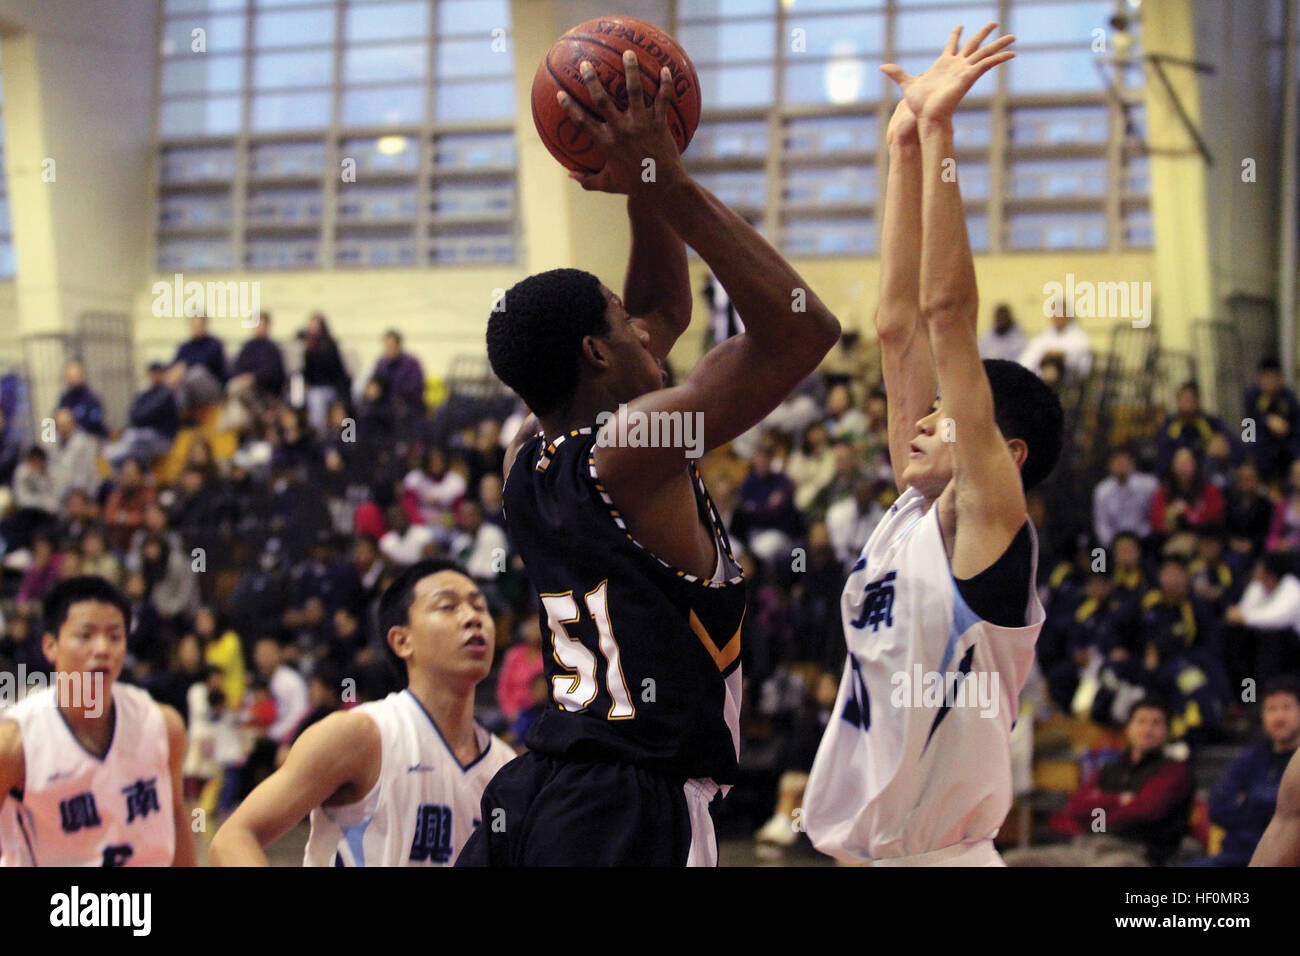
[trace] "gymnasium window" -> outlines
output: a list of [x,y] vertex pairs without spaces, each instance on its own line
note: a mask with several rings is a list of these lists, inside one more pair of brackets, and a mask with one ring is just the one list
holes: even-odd
[[495,264],[515,262],[518,230],[514,84],[508,0],[161,0],[158,142],[157,268],[161,271]]
[[[972,245],[977,252],[1150,248],[1153,242],[1142,105],[1139,23],[1127,0],[676,0],[672,30],[692,56],[701,80],[705,119],[687,154],[687,164],[709,188],[757,223],[791,256],[872,255],[878,248],[878,203],[887,157],[882,135],[898,95],[876,67],[891,60],[913,74],[929,68],[954,24],[966,25],[965,37],[990,19],[1017,36],[1017,58],[979,83],[955,118],[954,138]],[[1120,56],[1109,19],[1119,10],[1128,13],[1131,50]]]

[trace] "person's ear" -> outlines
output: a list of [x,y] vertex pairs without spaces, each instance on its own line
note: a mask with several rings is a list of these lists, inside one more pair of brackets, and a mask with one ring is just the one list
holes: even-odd
[[1017,438],[1013,438],[1007,441],[1008,448],[1018,468],[1023,468],[1024,465],[1028,458],[1028,448],[1026,443],[1021,439]]
[[45,632],[42,637],[42,651],[46,659],[52,667],[55,663],[55,659],[58,639],[56,635],[50,632]]
[[607,369],[611,363],[611,358],[609,350],[599,336],[589,335],[583,338],[582,347],[584,358],[593,365],[602,370]]

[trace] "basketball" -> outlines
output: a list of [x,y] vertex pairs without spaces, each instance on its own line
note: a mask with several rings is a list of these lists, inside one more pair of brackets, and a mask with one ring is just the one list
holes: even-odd
[[593,117],[599,119],[580,73],[580,63],[590,61],[618,108],[626,110],[628,103],[622,55],[631,48],[638,56],[646,106],[651,106],[658,91],[661,68],[667,67],[671,72],[675,95],[669,105],[668,122],[679,149],[685,151],[698,125],[701,109],[701,97],[697,72],[686,53],[669,34],[651,23],[632,17],[612,16],[593,19],[574,27],[557,40],[539,66],[532,83],[532,108],[535,125],[547,149],[568,169],[584,173],[596,173],[604,166],[603,152],[590,135],[576,128],[557,101],[557,91],[564,90]]

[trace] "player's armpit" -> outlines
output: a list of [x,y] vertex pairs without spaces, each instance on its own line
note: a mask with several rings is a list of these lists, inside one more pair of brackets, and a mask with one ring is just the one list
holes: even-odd
[[169,766],[172,790],[173,817],[175,832],[175,845],[172,866],[191,867],[197,865],[197,851],[189,814],[184,797],[183,780],[183,766],[187,743],[185,724],[179,713],[171,706],[159,704],[167,730],[169,750]]
[[21,730],[15,721],[0,719],[0,807],[2,807],[11,790],[22,789],[25,782],[25,759],[22,744]]
[[540,425],[536,416],[530,413],[521,425],[517,432],[510,441],[505,455],[503,459],[503,479],[508,476],[513,467],[514,461],[522,444],[529,438],[535,435],[540,429]]
[[1290,760],[1284,773],[1279,789],[1275,813],[1258,844],[1249,866],[1300,866],[1300,750]]
[[349,786],[360,800],[378,778],[382,759],[382,746],[378,725],[361,713],[335,713],[308,728],[294,744],[284,765],[259,785],[234,812],[214,838],[210,850],[211,863],[222,866],[267,865],[263,848],[274,842],[342,789]]

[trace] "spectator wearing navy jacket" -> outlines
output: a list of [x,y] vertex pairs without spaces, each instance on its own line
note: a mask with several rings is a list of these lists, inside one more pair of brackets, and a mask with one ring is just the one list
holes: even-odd
[[84,366],[80,359],[73,359],[68,361],[65,367],[65,388],[59,399],[57,409],[67,408],[71,410],[79,427],[87,433],[100,438],[107,437],[107,429],[104,422],[102,401],[87,384]]
[[1262,722],[1267,739],[1245,749],[1234,759],[1212,791],[1209,800],[1210,821],[1226,830],[1218,855],[1192,865],[1247,866],[1262,835],[1275,812],[1280,781],[1286,766],[1300,744],[1300,682],[1288,675],[1276,678],[1265,687],[1262,702]]

